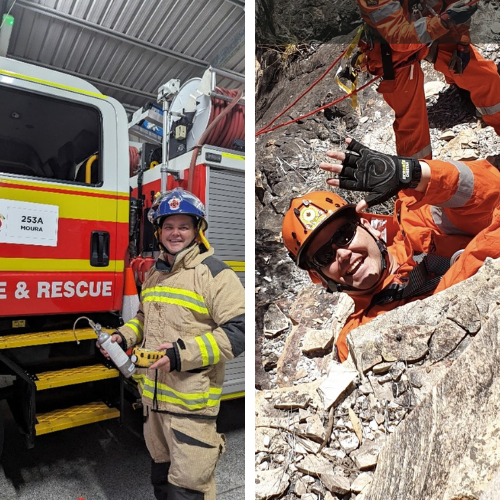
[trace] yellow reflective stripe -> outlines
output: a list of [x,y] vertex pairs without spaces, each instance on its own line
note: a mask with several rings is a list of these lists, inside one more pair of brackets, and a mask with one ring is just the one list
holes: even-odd
[[220,358],[220,351],[217,343],[215,339],[211,333],[209,333],[204,336],[207,339],[211,346],[213,353],[213,362],[210,364],[216,364],[219,362]]
[[[89,220],[114,222],[129,223],[129,199],[119,199],[116,193],[112,194],[113,198],[105,198],[101,196],[93,196],[94,192],[102,195],[105,194],[97,191],[89,192],[76,189],[71,189],[72,193],[64,192],[57,192],[57,190],[52,190],[52,185],[49,191],[29,190],[29,202],[35,203],[55,205],[59,206],[59,217],[69,219]],[[3,199],[19,201],[26,201],[26,191],[21,188],[15,188],[13,185],[12,188],[0,187],[1,197]],[[10,183],[2,178],[2,182]],[[25,187],[29,189],[29,183]],[[48,188],[45,184],[44,188]]]
[[245,261],[223,261],[224,263],[230,267],[236,272],[244,272],[245,270]]
[[[156,400],[166,402],[184,407],[191,410],[202,409],[208,407],[214,407],[219,405],[222,394],[222,388],[215,388],[211,387],[208,392],[200,393],[186,393],[178,391],[162,383],[156,383]],[[155,382],[151,380],[144,375],[133,375],[134,380],[140,385],[143,395],[151,399],[155,399]]]
[[141,342],[143,337],[143,323],[138,320],[134,319],[132,319],[123,326],[128,327],[133,330],[136,335],[137,339],[137,342]]
[[204,298],[200,295],[191,291],[178,288],[157,286],[143,290],[141,296],[143,302],[160,302],[173,304],[188,308],[204,314],[208,314],[208,310],[205,306]]
[[21,79],[32,82],[39,83],[53,87],[58,88],[91,96],[103,99],[107,99],[107,96],[101,94],[60,84],[29,76],[5,70],[0,70],[0,74],[15,78]]
[[204,307],[201,307],[186,301],[178,299],[174,299],[166,297],[150,297],[143,298],[143,302],[159,302],[168,303],[172,304],[177,305],[191,309],[201,313],[208,314],[208,309]]
[[245,157],[244,156],[227,153],[222,153],[222,156],[228,158],[237,159],[235,160],[240,160],[244,161],[245,159]]
[[[27,271],[49,273],[47,272],[66,272],[64,271],[101,273],[106,272],[122,272],[124,269],[124,261],[110,260],[108,267],[97,268],[91,265],[89,259],[58,259],[16,258],[0,258],[0,271],[8,271],[25,272]],[[81,277],[77,280],[81,282]]]
[[206,334],[201,336],[194,337],[199,347],[202,358],[203,366],[213,365],[218,363],[220,359],[220,351],[217,343],[215,339],[211,333]]
[[208,354],[207,349],[201,337],[200,336],[196,337],[195,338],[201,353],[203,366],[208,366],[209,363],[208,358],[209,358]]

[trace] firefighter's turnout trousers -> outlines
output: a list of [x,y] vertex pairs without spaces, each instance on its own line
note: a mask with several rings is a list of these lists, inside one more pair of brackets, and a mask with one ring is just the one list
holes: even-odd
[[[432,159],[432,154],[424,89],[424,77],[419,61],[417,59],[411,64],[395,70],[395,80],[389,89],[382,83],[379,89],[387,103],[395,112],[394,130],[398,155],[423,159]],[[492,126],[497,134],[500,135],[500,77],[493,61],[484,59],[471,44],[470,49],[471,56],[469,64],[461,75],[451,73],[448,67],[456,44],[439,44],[436,59],[434,65],[435,69],[443,74],[448,84],[455,84],[459,87],[470,92],[471,98],[486,124]],[[367,53],[372,70],[380,60],[380,72],[382,68],[380,53],[380,45],[375,44],[373,50]]]
[[144,435],[148,450],[153,460],[151,478],[157,500],[216,500],[215,468],[219,458],[225,450],[225,436],[216,432],[216,419],[205,419],[193,417],[176,416],[168,413],[153,411],[149,407],[145,407]]

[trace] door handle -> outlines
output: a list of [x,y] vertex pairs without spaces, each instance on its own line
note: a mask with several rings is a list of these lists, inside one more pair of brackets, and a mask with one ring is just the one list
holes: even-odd
[[109,232],[105,231],[92,231],[91,236],[91,243],[90,262],[91,266],[96,267],[107,267],[109,264],[109,256],[110,236]]

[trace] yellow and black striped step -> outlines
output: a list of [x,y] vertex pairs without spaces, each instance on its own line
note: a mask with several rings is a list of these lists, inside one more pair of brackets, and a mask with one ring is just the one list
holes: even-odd
[[119,417],[121,412],[114,408],[110,408],[101,402],[94,402],[85,405],[77,406],[65,409],[61,409],[42,414],[36,416],[38,422],[35,427],[37,436],[66,429]]
[[[19,334],[16,335],[0,336],[0,349],[5,349],[52,344],[66,342],[76,341],[74,333],[72,329],[68,329],[66,330],[61,330],[46,332]],[[96,339],[96,334],[92,328],[75,330],[78,340]]]
[[94,381],[115,378],[119,376],[118,370],[113,368],[108,368],[101,364],[96,364],[98,365],[79,367],[55,371],[51,371],[38,374],[37,375],[38,380],[35,381],[37,390],[42,390],[84,383]]

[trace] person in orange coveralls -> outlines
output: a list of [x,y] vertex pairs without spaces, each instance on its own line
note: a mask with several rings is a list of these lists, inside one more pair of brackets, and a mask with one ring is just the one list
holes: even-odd
[[[337,342],[337,351],[341,361],[346,360],[348,355],[346,336],[351,330],[381,314],[413,300],[420,299],[438,292],[475,274],[488,256],[495,258],[500,257],[500,172],[486,160],[467,162],[431,160],[422,161],[383,154],[372,150],[352,139],[345,153],[331,151],[327,153],[331,158],[341,160],[342,164],[321,163],[320,167],[327,171],[339,174],[338,178],[328,179],[328,185],[350,190],[370,192],[367,197],[356,205],[348,204],[341,197],[330,191],[318,191],[293,199],[283,221],[282,233],[285,245],[295,263],[308,272],[314,282],[321,283],[330,291],[344,291],[354,299],[355,309],[343,329]],[[398,198],[395,205],[394,220],[400,227],[392,244],[387,247],[380,234],[360,212],[368,207],[386,201],[397,192]],[[418,253],[427,253],[422,263],[417,265],[413,258]],[[450,268],[450,257],[464,248],[464,250]]]
[[469,24],[477,5],[468,6],[463,0],[453,3],[449,0],[357,0],[363,20],[368,24],[367,41],[361,43],[366,59],[368,73],[385,77],[377,89],[395,113],[394,129],[398,154],[415,158],[432,158],[432,153],[424,90],[424,77],[419,61],[426,59],[434,64],[434,68],[445,76],[446,81],[470,92],[471,98],[486,124],[491,125],[500,136],[500,77],[493,61],[485,60],[470,43]]

